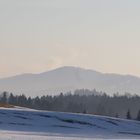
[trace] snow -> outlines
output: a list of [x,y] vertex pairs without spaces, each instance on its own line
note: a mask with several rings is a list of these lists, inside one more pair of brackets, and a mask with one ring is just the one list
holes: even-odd
[[[75,137],[70,137],[56,136],[44,136],[30,135],[15,134],[10,135],[12,134],[7,134],[6,132],[6,136],[5,136],[4,132],[3,134],[0,134],[0,138],[3,140],[20,140],[18,139],[23,140],[102,140],[104,139],[94,138],[89,138]],[[112,140],[116,140],[118,139],[114,139]],[[123,140],[125,140],[124,138]]]
[[46,111],[40,111],[24,108],[17,107],[15,108],[9,108],[11,109],[1,108],[0,111],[0,139],[5,140],[14,140],[18,139],[23,140],[29,140],[33,139],[35,140],[39,139],[46,140],[46,139],[53,140],[60,140],[58,139],[65,140],[76,140],[105,139],[123,139],[129,139],[128,138],[132,139],[136,139],[140,138],[140,122],[122,119],[118,119],[109,117],[104,117],[92,115],[75,114],[69,113],[52,112]]

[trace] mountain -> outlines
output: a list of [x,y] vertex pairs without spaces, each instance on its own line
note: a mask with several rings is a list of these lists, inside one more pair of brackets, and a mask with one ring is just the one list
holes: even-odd
[[12,92],[17,94],[21,94],[23,93],[27,95],[33,96],[46,94],[57,94],[61,92],[65,92],[72,91],[76,89],[83,89],[81,88],[90,89],[96,89],[99,91],[103,91],[109,93],[107,94],[112,94],[118,92],[122,94],[123,93],[128,92],[134,94],[139,94],[140,96],[140,78],[138,77],[133,76],[129,75],[109,74],[102,73],[92,70],[84,69],[76,67],[72,67],[66,66],[68,67],[63,67],[53,70],[38,74],[25,74],[19,75],[12,77],[0,79],[0,91],[7,91]]

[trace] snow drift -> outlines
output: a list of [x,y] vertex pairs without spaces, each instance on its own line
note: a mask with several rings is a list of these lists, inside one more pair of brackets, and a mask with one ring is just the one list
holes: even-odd
[[140,138],[140,122],[136,121],[127,120],[108,117],[104,117],[91,115],[76,114],[68,113],[53,112],[43,111],[38,111],[29,109],[21,108],[17,108],[9,109],[1,108],[0,111],[0,133],[3,131],[11,131],[16,133],[19,132],[27,134],[33,133],[31,134],[44,135],[65,136],[73,137],[98,138]]

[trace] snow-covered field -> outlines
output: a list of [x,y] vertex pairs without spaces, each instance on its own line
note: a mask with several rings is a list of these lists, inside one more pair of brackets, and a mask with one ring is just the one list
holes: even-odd
[[[89,138],[75,137],[70,137],[56,136],[43,136],[31,135],[27,135],[17,134],[19,135],[15,134],[2,134],[1,136],[0,134],[0,139],[3,140],[102,140],[105,138],[93,138],[95,137]],[[112,140],[116,140],[118,139],[112,138],[108,138]],[[108,139],[107,137],[106,139]],[[125,140],[124,138],[123,140]],[[127,138],[126,140],[128,140]]]
[[0,111],[0,140],[83,140],[104,139],[140,139],[140,122],[106,117],[87,115],[77,114],[63,113],[55,112],[39,111],[22,108],[17,108],[9,109],[1,108]]

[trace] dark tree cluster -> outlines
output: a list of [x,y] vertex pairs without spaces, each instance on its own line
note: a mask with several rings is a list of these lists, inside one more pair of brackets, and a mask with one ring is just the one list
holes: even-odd
[[0,103],[4,103],[13,105],[18,106],[26,107],[34,109],[42,110],[55,111],[67,112],[80,113],[86,113],[91,114],[100,115],[123,118],[132,119],[136,119],[140,121],[140,97],[136,95],[132,96],[129,94],[122,95],[114,94],[114,96],[110,96],[106,94],[101,92],[98,92],[95,90],[92,91],[83,89],[81,90],[76,90],[72,95],[71,92],[70,92],[66,94],[61,93],[61,94],[56,96],[52,96],[46,95],[48,96],[34,97],[27,97],[23,94],[24,95],[15,95],[11,93],[3,92],[0,97]]

